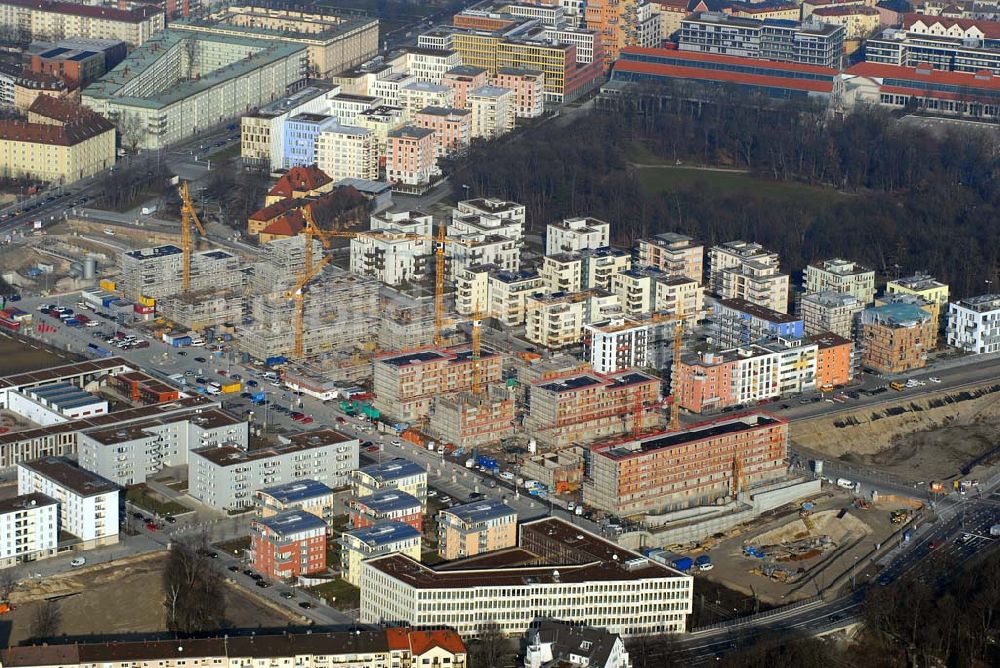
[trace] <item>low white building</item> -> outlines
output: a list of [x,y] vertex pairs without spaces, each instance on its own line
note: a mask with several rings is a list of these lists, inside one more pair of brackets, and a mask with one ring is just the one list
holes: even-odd
[[375,134],[371,129],[345,125],[337,125],[323,129],[316,138],[315,154],[317,167],[335,182],[347,178],[377,181],[379,174],[379,164],[378,142]]
[[542,518],[519,526],[519,547],[451,563],[447,569],[435,569],[401,553],[376,557],[361,562],[361,622],[371,624],[402,624],[420,627],[449,627],[465,638],[476,637],[486,619],[469,611],[489,611],[488,617],[504,636],[521,636],[541,617],[598,627],[623,636],[684,632],[691,609],[693,578],[634,553],[558,518]]
[[58,504],[56,500],[39,493],[32,493],[0,500],[0,547],[0,568],[6,568],[21,563],[50,557],[56,555],[58,544]]
[[992,353],[1000,351],[1000,294],[987,294],[950,303],[948,307],[946,339],[948,345],[974,354]]
[[551,254],[563,252],[602,248],[610,245],[610,224],[599,219],[587,217],[567,218],[560,222],[551,223],[546,226],[546,253]]
[[81,468],[67,459],[59,457],[47,457],[18,464],[18,494],[41,493],[59,502],[59,529],[80,539],[81,543],[76,546],[84,549],[117,543],[119,539],[119,486],[91,472]]
[[538,627],[529,632],[524,661],[524,668],[546,668],[557,665],[561,668],[632,668],[630,657],[620,636],[603,630],[547,619],[541,621]]
[[254,491],[273,485],[308,479],[324,483],[331,487],[344,487],[348,482],[351,471],[357,469],[359,461],[359,440],[330,429],[321,429],[292,435],[283,445],[250,451],[229,443],[196,449],[190,452],[189,475],[189,494],[194,498],[220,511],[235,510],[254,506]]

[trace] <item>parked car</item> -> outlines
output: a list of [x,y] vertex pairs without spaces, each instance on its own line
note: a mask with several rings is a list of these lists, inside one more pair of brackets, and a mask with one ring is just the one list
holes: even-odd
[[231,565],[226,568],[231,572],[236,573],[240,570],[238,565]]
[[85,557],[80,556],[75,558],[70,562],[70,566],[74,568],[82,566],[86,564],[86,560]]
[[294,592],[290,591],[291,590],[286,590],[281,592],[280,591],[280,596],[285,599],[291,599],[295,596]]
[[306,609],[312,609],[316,606],[315,605],[309,601],[302,601],[298,604],[300,608]]
[[261,588],[266,588],[271,586],[271,584],[265,580],[263,579],[257,579],[255,583],[255,585]]

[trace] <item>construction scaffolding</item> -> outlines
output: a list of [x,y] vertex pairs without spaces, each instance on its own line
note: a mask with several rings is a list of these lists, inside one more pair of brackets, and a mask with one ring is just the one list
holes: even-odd
[[497,442],[514,435],[515,404],[512,390],[502,385],[491,385],[484,393],[465,392],[446,395],[438,398],[434,403],[433,413],[430,418],[428,432],[442,441],[466,448],[471,448]]
[[238,323],[242,321],[244,310],[244,293],[242,289],[233,289],[221,290],[210,289],[177,294],[159,299],[156,304],[158,314],[174,323],[195,331],[225,323]]

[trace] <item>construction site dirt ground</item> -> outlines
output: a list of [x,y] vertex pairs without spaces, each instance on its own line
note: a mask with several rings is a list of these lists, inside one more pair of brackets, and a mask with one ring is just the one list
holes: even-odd
[[[854,508],[852,496],[831,486],[825,488],[823,494],[811,500],[815,504],[810,516],[814,528],[810,530],[800,517],[800,505],[786,506],[745,526],[740,534],[717,542],[709,551],[714,568],[710,572],[696,574],[697,579],[707,579],[750,597],[755,596],[764,604],[780,605],[816,595],[879,543],[886,541],[902,527],[890,522],[890,512],[908,505],[906,500],[888,499],[866,510]],[[819,553],[806,552],[801,559],[768,562],[780,568],[795,572],[803,569],[803,573],[790,582],[783,582],[750,572],[764,565],[765,560],[744,555],[744,545],[763,547],[804,540],[823,535],[829,535],[836,547]],[[859,569],[857,577],[870,577],[871,573],[862,573]],[[840,511],[847,508],[844,518],[836,518]]]
[[[945,391],[915,400],[904,399],[875,407],[794,423],[790,432],[791,441],[796,448],[813,457],[835,459],[862,467],[872,467],[911,483],[953,479],[960,476],[974,478],[1000,459],[996,435],[1000,429],[1000,385],[989,385],[976,390],[979,394],[970,398],[970,392]],[[962,468],[969,468],[968,473],[962,474]]]
[[64,352],[58,355],[40,344],[33,345],[11,338],[4,334],[0,338],[0,376],[9,375],[62,364],[68,364],[78,360],[77,356]]
[[[10,626],[9,644],[13,645],[30,638],[32,622],[38,608],[47,600],[56,600],[61,616],[58,635],[121,634],[135,632],[157,632],[166,631],[162,589],[162,573],[165,562],[165,551],[112,563],[83,568],[66,574],[22,582],[11,598],[16,609],[2,617]],[[229,584],[226,590],[226,616],[230,626],[246,628],[266,627],[284,627],[294,623],[302,623],[302,618],[280,610]]]

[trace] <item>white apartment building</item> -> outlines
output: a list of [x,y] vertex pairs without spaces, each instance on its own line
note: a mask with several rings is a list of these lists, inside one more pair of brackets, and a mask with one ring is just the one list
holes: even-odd
[[[492,198],[478,198],[459,201],[456,207],[452,209],[452,220],[479,217],[478,221],[472,221],[468,227],[463,227],[463,223],[459,223],[451,229],[456,233],[468,233],[479,232],[497,233],[519,241],[523,239],[523,231],[526,219],[526,208],[523,204]],[[494,219],[503,221],[498,224]]]
[[353,123],[357,126],[369,129],[375,134],[378,156],[385,156],[388,149],[388,139],[389,133],[402,127],[406,124],[405,110],[398,106],[383,105],[358,115]]
[[490,297],[489,280],[491,272],[499,271],[494,265],[472,265],[466,267],[455,276],[455,309],[458,314],[469,316],[479,313],[484,317],[492,316],[488,306]]
[[722,297],[744,299],[752,303],[783,313],[788,311],[789,275],[780,273],[778,254],[768,251],[758,244],[741,241],[733,241],[714,246],[709,251],[708,285],[711,290]]
[[356,124],[357,119],[360,115],[378,108],[385,103],[379,98],[370,96],[342,93],[335,90],[333,95],[329,96],[326,108],[320,113],[337,118],[339,125],[351,126]]
[[[576,45],[576,64],[588,64],[593,62],[595,54],[595,44],[600,39],[597,31],[567,26],[568,27],[551,27],[543,29],[542,36],[543,40],[550,42],[554,40],[559,43]],[[580,8],[579,12],[582,16],[584,2],[580,1]]]
[[547,295],[537,293],[526,296],[525,336],[528,340],[550,349],[557,349],[579,344],[582,340],[584,323],[598,321],[622,316],[620,300],[617,295],[597,290],[588,291]]
[[81,541],[76,547],[84,549],[117,543],[119,539],[119,487],[95,474],[79,467],[67,459],[59,457],[48,457],[18,463],[18,494],[23,495],[38,493],[56,500],[59,505],[59,529],[73,535]]
[[854,340],[858,316],[865,308],[865,304],[854,295],[830,291],[802,295],[799,306],[799,314],[803,322],[805,335],[814,335],[826,332],[831,332],[849,340]]
[[1000,295],[988,294],[949,303],[947,319],[946,339],[947,345],[975,354],[1000,352]]
[[473,139],[480,138],[488,140],[497,138],[513,130],[515,126],[515,106],[514,93],[510,89],[493,86],[483,86],[468,92],[467,104],[471,112],[471,135]]
[[384,101],[386,105],[401,107],[400,100],[400,90],[404,87],[417,81],[415,77],[402,73],[393,72],[370,80],[367,95],[380,98]]
[[691,237],[676,233],[661,233],[649,239],[639,239],[637,243],[635,263],[638,267],[650,266],[655,267],[666,274],[684,276],[700,283],[703,278],[704,246],[693,242]]
[[831,259],[821,263],[807,265],[804,276],[804,287],[806,293],[814,293],[830,291],[843,294],[849,294],[854,296],[865,306],[869,305],[874,301],[875,291],[875,271],[854,262],[841,259]]
[[632,318],[619,318],[585,325],[585,337],[589,351],[588,359],[595,372],[605,374],[616,373],[632,367],[642,367],[648,365],[648,326]]
[[585,249],[579,253],[582,260],[581,271],[582,286],[586,289],[598,288],[610,291],[613,275],[629,269],[633,266],[631,254],[626,250],[609,247],[594,249]]
[[520,270],[521,242],[498,234],[467,234],[453,236],[449,234],[449,243],[445,246],[449,265],[448,272],[451,277],[458,276],[464,269],[474,265],[491,264],[505,271],[516,272]]
[[403,554],[419,562],[421,554],[421,532],[408,524],[392,521],[382,521],[369,526],[344,532],[337,541],[341,547],[341,560],[340,575],[343,580],[357,587],[362,586],[362,565],[366,560],[382,555]]
[[462,59],[459,53],[451,50],[426,48],[408,46],[387,56],[387,63],[392,66],[394,71],[405,73],[415,78],[417,82],[439,84],[447,71],[462,64]]
[[551,254],[569,251],[578,251],[586,249],[596,249],[610,246],[610,224],[599,219],[587,217],[567,218],[560,222],[550,224],[546,226],[546,253]]
[[265,487],[306,479],[319,481],[331,487],[344,487],[359,464],[359,441],[328,428],[292,435],[286,444],[250,451],[230,443],[195,449],[189,454],[189,495],[205,504],[220,511],[237,510],[252,507],[254,503],[254,492]]
[[704,314],[704,289],[699,281],[680,275],[665,277],[659,277],[654,282],[654,296],[653,309],[658,312],[665,312],[681,316],[689,326],[693,326]]
[[659,272],[655,270],[630,269],[611,276],[611,292],[617,294],[621,302],[624,313],[630,316],[637,316],[651,312],[655,304],[655,285]]
[[478,635],[483,619],[494,620],[504,636],[522,636],[538,618],[553,618],[601,628],[624,636],[684,632],[692,604],[692,578],[650,560],[554,517],[523,523],[519,528],[519,548],[528,552],[523,562],[512,561],[506,552],[475,557],[464,562],[453,562],[448,569],[439,570],[400,554],[377,557],[361,563],[361,622],[370,624],[399,623],[421,627],[448,627],[466,638]]
[[7,568],[23,562],[46,558],[56,555],[58,544],[58,504],[55,500],[40,493],[29,493],[0,501],[0,568]]
[[543,289],[543,281],[537,273],[525,271],[513,272],[503,270],[493,265],[474,265],[466,268],[456,279],[456,312],[462,315],[473,315],[477,310],[485,316],[496,318],[505,324],[512,327],[524,324],[527,297]]
[[365,128],[342,125],[336,125],[322,130],[317,137],[315,151],[317,167],[326,174],[335,182],[347,178],[370,180],[377,180],[379,175],[379,157],[377,140],[373,131]]
[[[419,211],[410,210],[406,211],[392,212],[387,211],[372,215],[370,219],[370,231],[398,231],[428,239],[434,236],[434,225],[433,216]],[[428,241],[427,252],[432,252],[432,245]]]
[[417,238],[405,232],[390,229],[376,232],[362,232],[350,240],[350,272],[360,275],[372,277],[387,285],[397,286],[401,284],[419,280],[426,277],[431,248],[431,240],[424,238]]
[[264,106],[254,113],[241,116],[241,157],[244,164],[267,169],[281,167],[285,143],[285,123],[288,119],[301,114],[326,114],[330,105],[328,98],[330,94],[336,93],[337,89],[331,91],[324,87],[309,86]]
[[578,292],[584,289],[583,280],[583,258],[579,253],[563,252],[544,256],[542,265],[539,269],[539,275],[547,293],[569,293]]
[[356,498],[364,497],[385,490],[396,490],[408,493],[418,499],[425,505],[427,497],[427,471],[416,463],[400,458],[395,458],[388,461],[370,465],[356,470],[351,473],[351,483],[352,495]]
[[439,84],[416,81],[400,88],[398,104],[405,110],[407,121],[412,121],[420,110],[429,107],[450,108],[454,107],[455,97],[453,88]]

